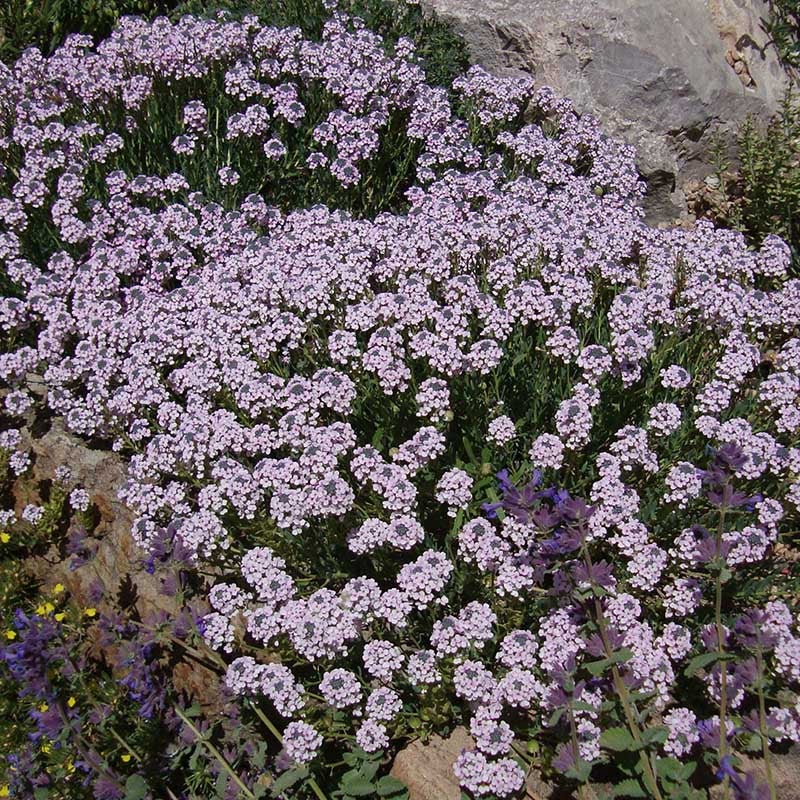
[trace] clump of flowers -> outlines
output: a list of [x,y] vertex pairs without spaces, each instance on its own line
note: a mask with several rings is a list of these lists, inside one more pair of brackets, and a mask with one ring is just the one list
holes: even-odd
[[[123,500],[136,511],[133,538],[153,558],[177,546],[195,573],[213,577],[199,631],[227,666],[226,683],[246,703],[284,717],[283,761],[318,768],[327,753],[354,740],[368,754],[401,744],[416,713],[443,726],[466,720],[476,745],[458,756],[454,774],[473,796],[515,797],[532,767],[549,769],[572,786],[590,783],[601,766],[616,768],[621,791],[657,798],[697,798],[700,758],[717,774],[724,795],[775,791],[769,768],[773,745],[800,740],[797,614],[789,606],[791,570],[779,553],[800,512],[800,281],[788,278],[789,249],[774,238],[753,252],[740,235],[699,221],[692,230],[658,230],[644,224],[633,154],[548,88],[471,69],[448,90],[428,84],[409,40],[387,45],[358,20],[333,10],[318,41],[256,20],[126,21],[99,46],[74,36],[48,60],[29,50],[12,69],[0,69],[3,159],[0,256],[20,295],[0,300],[0,325],[21,344],[0,357],[0,375],[17,393],[7,412],[26,410],[25,376],[38,370],[48,385],[46,403],[77,434],[104,438],[130,460]],[[403,186],[406,208],[359,215],[355,196],[370,197],[368,174],[399,135],[412,149],[416,183]],[[286,207],[264,189],[299,170],[347,207]],[[138,156],[149,118],[164,111],[175,156],[161,172]],[[737,752],[760,752],[766,778],[743,777]],[[35,236],[43,226],[50,234],[46,259]],[[224,103],[200,88],[223,85]],[[200,171],[194,158],[225,157]]]

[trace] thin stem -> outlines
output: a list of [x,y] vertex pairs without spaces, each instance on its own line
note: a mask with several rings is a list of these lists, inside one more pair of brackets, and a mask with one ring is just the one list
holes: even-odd
[[766,707],[763,684],[764,676],[762,648],[759,646],[756,651],[757,665],[757,689],[759,705],[759,726],[762,744],[762,751],[765,767],[765,771],[770,794],[770,800],[777,800],[777,795],[772,772],[771,757],[766,719]]
[[[571,700],[568,704],[568,709],[573,752],[576,762],[580,759],[580,752],[572,703]],[[578,794],[579,800],[584,800],[584,783],[583,781],[578,784]]]
[[193,724],[185,715],[179,707],[175,705],[174,709],[176,713],[180,718],[194,734],[198,741],[202,743],[211,754],[225,770],[249,800],[257,800],[255,796],[241,779],[228,762],[217,749]]
[[[638,746],[642,744],[642,737],[629,693],[615,662],[611,667],[614,686],[622,704],[627,724],[631,734]],[[656,774],[644,749],[642,747],[639,758],[647,784],[655,800],[663,800],[658,785]],[[594,608],[596,620],[607,658],[612,658],[613,652],[609,638],[603,610],[599,598],[594,596]],[[594,574],[593,564],[588,549],[584,544],[583,551],[585,562],[590,576]],[[592,577],[592,589],[597,587]]]
[[128,752],[131,756],[137,760],[137,762],[142,763],[143,759],[114,729],[113,727],[109,727],[108,730],[112,735]]
[[[717,638],[717,651],[720,658],[719,664],[720,670],[720,702],[719,725],[719,742],[720,762],[727,754],[727,731],[726,726],[727,704],[727,663],[721,659],[725,654],[725,633],[722,621],[722,569],[718,567],[715,582],[715,622]],[[720,559],[722,538],[724,531],[724,525],[727,509],[728,485],[726,484],[722,491],[722,502],[720,506],[720,519],[716,534],[716,551],[717,559]],[[723,780],[723,800],[727,800],[729,796],[729,776],[725,774]]]
[[[265,726],[273,735],[279,743],[282,743],[282,735],[274,725],[259,707],[255,703],[249,702],[249,706],[256,714]],[[329,800],[314,779],[310,777],[305,780],[319,800]]]

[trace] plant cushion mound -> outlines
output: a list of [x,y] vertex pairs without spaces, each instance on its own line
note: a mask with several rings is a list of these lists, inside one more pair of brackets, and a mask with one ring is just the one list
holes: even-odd
[[463,719],[475,743],[454,762],[459,781],[474,796],[515,796],[530,762],[582,784],[603,764],[616,768],[620,796],[692,797],[695,766],[704,757],[728,788],[738,781],[736,750],[799,739],[797,619],[789,604],[797,576],[775,553],[797,527],[800,465],[800,281],[788,278],[789,249],[774,235],[752,250],[740,234],[700,222],[691,230],[656,230],[644,224],[632,152],[547,89],[527,79],[496,78],[475,66],[446,89],[429,84],[410,39],[388,45],[359,20],[333,7],[318,40],[257,19],[126,20],[98,47],[77,35],[47,59],[31,50],[2,72],[1,257],[15,288],[0,304],[8,351],[0,357],[9,415],[31,407],[25,376],[37,371],[47,384],[46,406],[75,433],[102,441],[129,459],[129,479],[120,496],[136,514],[132,533],[156,570],[174,558],[205,578],[200,633],[225,661],[229,691],[283,719],[283,762],[323,770],[356,742],[365,761],[348,780],[351,796],[398,789],[364,772],[372,757],[417,733],[446,732]]

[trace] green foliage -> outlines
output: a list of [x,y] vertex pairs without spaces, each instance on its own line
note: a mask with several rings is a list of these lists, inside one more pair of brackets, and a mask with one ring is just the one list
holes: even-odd
[[343,756],[343,760],[351,768],[342,774],[339,780],[338,788],[333,792],[333,796],[339,800],[354,800],[358,798],[385,798],[389,800],[407,800],[408,794],[408,789],[402,782],[389,775],[378,777],[383,756],[383,752],[368,754],[358,747]]
[[792,246],[796,260],[800,250],[800,99],[790,91],[784,99],[780,114],[763,127],[752,116],[746,120],[739,133],[740,167],[742,190],[741,219],[742,229],[756,242],[769,233],[780,235]]
[[175,5],[175,0],[4,0],[0,5],[0,61],[13,62],[25,48],[36,45],[46,54],[51,53],[68,34],[80,32],[90,35],[97,40],[107,35],[121,16],[137,14],[151,16],[166,12]]
[[711,198],[705,213],[717,222],[741,230],[754,245],[759,246],[767,234],[775,234],[783,238],[791,247],[793,255],[793,276],[797,275],[800,269],[800,98],[795,90],[789,90],[782,103],[780,113],[765,123],[752,116],[747,117],[738,131],[739,168],[733,173],[721,141],[717,143],[713,157],[714,168],[720,185],[716,198]]
[[[469,61],[465,42],[431,12],[423,12],[420,7],[390,0],[341,0],[339,8],[364,20],[368,28],[378,34],[390,45],[394,45],[400,37],[406,37],[414,41],[424,66],[429,83],[449,87],[453,79],[468,67]],[[186,14],[205,16],[221,11],[236,19],[248,14],[255,14],[263,21],[276,26],[298,26],[309,38],[320,38],[324,21],[330,16],[320,0],[186,0],[174,9],[170,15],[174,21]]]
[[800,67],[800,0],[769,0],[770,14],[769,18],[764,21],[765,27],[785,64],[796,69]]

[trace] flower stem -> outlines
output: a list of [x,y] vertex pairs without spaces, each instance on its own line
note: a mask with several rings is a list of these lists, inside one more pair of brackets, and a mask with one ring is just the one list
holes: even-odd
[[770,800],[777,800],[777,796],[772,772],[771,757],[766,719],[766,707],[763,683],[764,679],[763,658],[761,646],[759,646],[756,651],[757,663],[757,678],[759,709],[759,724],[762,746],[762,751],[764,762],[766,776],[770,794]]
[[[725,633],[722,621],[722,569],[718,567],[715,582],[715,623],[717,638],[717,651],[720,658],[720,702],[719,725],[719,747],[720,761],[725,758],[727,751],[727,730],[726,726],[727,704],[727,663],[721,659],[725,654]],[[727,505],[725,501],[727,494],[727,485],[722,492],[723,501],[720,507],[720,519],[716,534],[716,551],[717,559],[721,559],[721,548]],[[723,778],[723,800],[729,800],[729,777],[726,773]]]
[[[627,724],[634,741],[641,747],[642,737],[628,690],[615,662],[611,667],[614,686],[622,704]],[[643,747],[639,757],[646,783],[655,800],[663,800],[658,785],[657,776]],[[609,638],[603,609],[599,598],[595,594],[594,601],[594,610],[597,624],[607,658],[612,658],[613,652]],[[583,546],[584,559],[590,576],[594,574],[593,564],[587,546]],[[593,590],[597,588],[593,577],[591,583]]]
[[176,713],[192,732],[195,736],[205,747],[224,769],[249,800],[256,800],[256,797],[250,790],[215,746],[195,727],[191,721],[182,711],[177,705],[174,709]]
[[[273,735],[279,743],[282,743],[282,736],[279,731],[259,707],[254,703],[250,702],[249,706],[256,714],[265,726]],[[305,781],[319,800],[327,800],[327,797],[313,778],[309,777]]]

